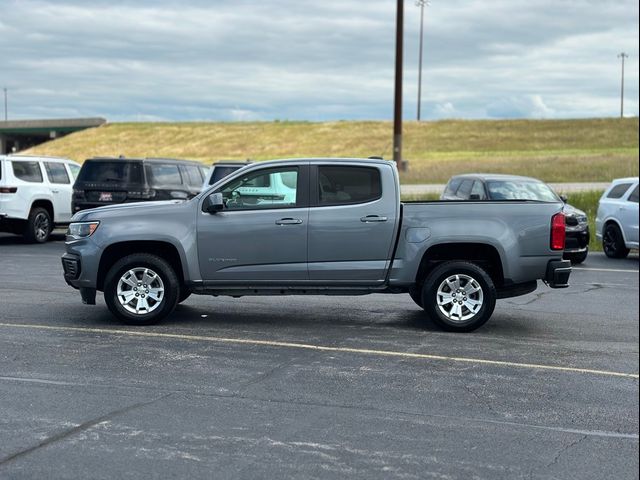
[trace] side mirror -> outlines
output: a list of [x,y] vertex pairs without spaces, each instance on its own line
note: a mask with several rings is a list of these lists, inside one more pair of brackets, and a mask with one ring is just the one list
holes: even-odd
[[204,210],[210,214],[214,214],[224,209],[224,202],[222,193],[213,193],[206,198],[204,204]]
[[479,194],[470,194],[470,195],[469,199],[472,200],[479,200],[481,199]]
[[561,195],[559,196],[563,203],[567,203],[568,199],[566,195]]

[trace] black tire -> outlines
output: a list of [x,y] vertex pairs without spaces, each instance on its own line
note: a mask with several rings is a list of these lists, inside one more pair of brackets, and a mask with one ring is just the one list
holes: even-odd
[[583,252],[573,253],[567,253],[563,255],[564,259],[569,260],[570,260],[573,265],[579,264],[583,263],[586,259],[588,255],[588,248],[587,250]]
[[412,287],[411,287],[408,292],[413,301],[419,306],[419,307],[424,308],[422,302],[422,289],[420,285],[416,285]]
[[626,258],[630,250],[625,245],[623,236],[618,225],[614,223],[607,224],[604,230],[602,239],[603,249],[607,257],[619,259]]
[[49,212],[45,208],[39,207],[35,207],[30,210],[29,216],[24,229],[23,235],[26,241],[30,243],[45,243],[48,239],[53,229],[53,221]]
[[178,304],[182,303],[190,297],[192,292],[186,289],[181,289],[178,301]]
[[[105,277],[104,290],[105,301],[112,314],[126,324],[135,325],[149,325],[157,323],[172,313],[178,302],[180,291],[180,281],[170,264],[163,259],[155,255],[140,253],[135,253],[122,258],[114,264]],[[160,280],[164,289],[160,298],[157,302],[150,296],[144,301],[148,304],[152,300],[151,311],[138,313],[129,311],[120,301],[117,294],[118,284],[125,274],[129,271],[143,270],[148,269],[154,273]],[[149,290],[143,290],[142,280],[140,280],[140,298],[145,294],[149,295]],[[149,277],[154,281],[153,285],[161,285],[154,277]],[[132,309],[132,304],[127,306]]]
[[[496,289],[492,279],[482,268],[473,263],[465,261],[449,261],[439,265],[427,275],[422,290],[422,304],[429,317],[443,329],[454,332],[470,332],[484,325],[490,318],[494,310],[497,297]],[[451,292],[451,298],[462,294],[465,303],[461,304],[459,318],[455,319],[443,313],[438,305],[439,290],[441,286]],[[458,282],[459,290],[451,290],[445,283],[445,279],[459,275]],[[467,296],[469,301],[479,302],[472,307],[478,307],[477,311],[473,311],[467,307]],[[471,290],[480,287],[478,291],[467,294],[463,293],[467,287]],[[445,310],[453,310],[456,306],[449,308],[448,304],[441,307]],[[455,317],[455,312],[449,312]],[[470,314],[469,318],[462,318]]]

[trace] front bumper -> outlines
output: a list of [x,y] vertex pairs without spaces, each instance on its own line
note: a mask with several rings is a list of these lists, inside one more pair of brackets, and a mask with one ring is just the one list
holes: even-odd
[[552,288],[567,288],[569,285],[569,279],[572,269],[570,260],[553,260],[548,262],[545,278],[544,280],[547,285]]

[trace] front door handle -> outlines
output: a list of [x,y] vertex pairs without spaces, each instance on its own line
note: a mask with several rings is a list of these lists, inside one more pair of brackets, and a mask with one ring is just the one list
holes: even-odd
[[388,221],[386,216],[374,215],[366,215],[368,216],[361,217],[360,221],[366,223],[380,222],[384,222]]
[[303,223],[302,219],[292,218],[283,218],[276,221],[276,225],[294,225],[301,224]]
[[52,193],[56,194],[59,193],[59,190],[52,190],[51,189]]

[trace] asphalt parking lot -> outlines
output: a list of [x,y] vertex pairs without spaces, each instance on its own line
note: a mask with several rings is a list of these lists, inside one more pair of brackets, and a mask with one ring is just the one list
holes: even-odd
[[445,334],[429,323],[407,295],[351,297],[266,297],[224,298],[192,297],[167,321],[154,327],[134,328],[115,323],[99,296],[97,306],[82,306],[78,293],[64,283],[59,258],[64,247],[61,236],[45,245],[26,245],[17,237],[0,234],[0,478],[310,478],[573,478],[577,479],[638,478],[638,256],[615,262],[595,253],[572,274],[572,288],[554,291],[542,285],[533,295],[499,301],[493,319],[475,334]]

